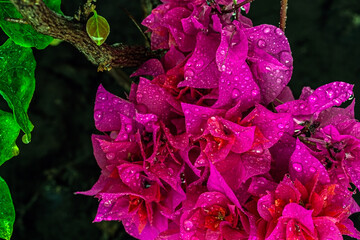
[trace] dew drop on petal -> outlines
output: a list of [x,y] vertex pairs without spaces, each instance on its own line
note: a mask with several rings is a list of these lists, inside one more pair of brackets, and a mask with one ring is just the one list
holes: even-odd
[[185,221],[184,222],[184,228],[186,231],[190,231],[193,227],[194,225],[192,221],[188,220],[187,220]]
[[286,66],[288,67],[292,65],[293,63],[293,59],[290,52],[286,51],[282,51],[284,52],[281,52],[279,58],[281,59],[279,59],[281,63],[282,63]]
[[97,98],[99,101],[103,101],[107,100],[107,97],[105,93],[99,93],[97,97]]
[[316,172],[316,168],[314,167],[310,167],[309,171],[312,173],[315,173]]
[[187,79],[194,76],[194,74],[193,70],[189,69],[185,71],[184,75],[185,79]]
[[259,39],[257,43],[258,47],[263,48],[266,46],[266,42],[262,39]]
[[309,101],[312,102],[316,102],[317,101],[317,97],[315,96],[310,96]]
[[101,120],[103,116],[103,113],[100,111],[96,111],[94,114],[94,119],[97,121]]
[[251,94],[254,96],[258,95],[259,91],[258,93],[258,90],[254,89],[255,90],[252,90]]
[[326,96],[330,99],[334,98],[334,90],[333,92],[332,88],[328,88],[326,91],[327,96],[326,94]]
[[123,141],[127,140],[128,139],[128,135],[126,134],[122,134],[120,140]]
[[196,63],[195,67],[197,68],[201,68],[203,66],[203,62],[204,61],[200,60]]
[[235,89],[232,90],[232,98],[235,99],[239,97],[240,93],[240,91],[239,90],[235,88]]
[[110,207],[112,203],[112,201],[110,200],[106,201],[104,203],[105,208],[106,207]]
[[108,160],[113,160],[115,158],[115,154],[113,153],[108,153],[107,152],[106,157]]
[[275,32],[278,36],[282,36],[284,34],[282,30],[280,28],[276,28],[275,31]]
[[127,131],[128,133],[132,131],[132,125],[131,124],[127,124],[125,128],[126,129],[126,133]]
[[295,171],[300,172],[304,169],[303,168],[301,164],[302,163],[293,163],[293,165],[292,165]]
[[268,27],[265,27],[263,31],[266,35],[268,33],[272,30]]

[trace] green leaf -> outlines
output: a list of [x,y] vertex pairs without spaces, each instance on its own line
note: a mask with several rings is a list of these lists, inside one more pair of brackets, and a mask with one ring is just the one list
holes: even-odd
[[[3,30],[15,43],[24,47],[35,47],[38,49],[43,49],[47,47],[53,39],[52,37],[41,34],[36,32],[30,25],[18,23],[11,22],[4,20],[7,18],[22,19],[22,16],[13,5],[9,0],[0,0],[0,25]],[[61,0],[44,0],[45,4],[51,9],[58,13],[62,14],[60,8]]]
[[5,181],[0,177],[0,238],[4,239],[9,240],[12,234],[13,230],[13,226],[15,218],[15,212],[9,189]]
[[97,14],[97,13],[94,9],[93,11],[94,15],[88,19],[86,26],[86,30],[90,38],[99,46],[103,44],[107,38],[110,32],[110,27],[106,19],[103,17]]
[[25,139],[23,139],[24,143],[30,142],[31,138],[31,132],[33,127],[27,115],[27,111],[35,88],[35,81],[34,72],[36,63],[31,48],[25,48],[16,44],[9,38],[0,48],[0,93],[7,102],[9,106],[13,111],[13,115],[15,120],[21,129],[25,134]]
[[11,113],[5,112],[0,110],[0,147],[1,145],[0,152],[0,166],[6,161],[15,156],[19,154],[19,150],[15,142],[19,134],[20,128],[16,121],[15,121],[13,116]]

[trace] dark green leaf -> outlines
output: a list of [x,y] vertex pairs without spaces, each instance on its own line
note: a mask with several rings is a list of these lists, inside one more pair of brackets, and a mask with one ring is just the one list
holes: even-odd
[[35,83],[34,72],[36,63],[32,53],[31,48],[25,48],[16,44],[10,39],[0,47],[0,93],[7,102],[9,106],[13,111],[14,118],[20,127],[26,135],[24,143],[28,143],[31,139],[31,132],[33,127],[26,113],[35,89]]
[[[8,18],[23,19],[22,15],[20,14],[9,0],[0,0],[0,26],[4,31],[15,43],[24,47],[35,47],[38,49],[43,49],[49,45],[53,38],[36,32],[30,25],[23,24],[6,21],[5,19]],[[58,13],[62,14],[60,8],[61,0],[44,0],[45,4],[51,9]]]
[[0,177],[0,238],[4,239],[9,240],[12,234],[13,230],[13,226],[15,218],[15,212],[14,208],[9,189],[7,185],[4,180]]
[[89,36],[97,45],[101,45],[104,43],[108,36],[110,32],[110,27],[107,21],[104,17],[98,15],[96,11],[94,9],[94,15],[90,18],[88,20],[86,26],[86,30]]
[[11,113],[5,112],[0,110],[0,161],[0,165],[14,156],[18,155],[19,151],[18,147],[17,147],[15,142],[19,134],[20,128],[16,121],[15,121],[13,116]]

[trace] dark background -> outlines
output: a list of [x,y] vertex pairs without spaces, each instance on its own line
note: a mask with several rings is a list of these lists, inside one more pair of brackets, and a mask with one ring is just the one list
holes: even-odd
[[[98,204],[96,199],[74,194],[74,192],[89,189],[98,178],[100,171],[93,156],[90,135],[97,132],[93,120],[93,105],[97,87],[101,83],[110,91],[125,98],[125,92],[110,73],[96,73],[96,67],[89,62],[77,50],[67,43],[62,43],[55,47],[51,46],[41,51],[33,50],[37,61],[36,78],[36,89],[29,111],[30,118],[35,126],[31,144],[25,145],[19,140],[20,155],[5,163],[0,169],[0,174],[7,182],[11,190],[17,216],[14,228],[13,240],[29,239],[44,240],[84,239],[94,240],[131,239],[123,230],[122,225],[116,222],[91,223],[94,218]],[[355,97],[359,97],[360,63],[360,4],[359,0],[336,1],[332,0],[289,0],[288,19],[286,33],[292,48],[294,60],[294,73],[290,86],[297,97],[303,86],[310,86],[314,88],[333,81],[343,81],[355,84]],[[144,44],[143,37],[122,9],[126,8],[140,22],[144,14],[139,0],[100,0],[97,7],[98,14],[104,16],[109,22],[112,31],[106,43],[121,42],[125,44]],[[277,25],[279,20],[279,0],[255,0],[249,15],[256,26],[263,23]],[[82,1],[63,0],[62,9],[66,15],[73,15]],[[125,75],[129,75],[135,69],[124,69]],[[359,226],[359,216],[352,216],[358,226]],[[358,118],[360,112],[357,104],[356,108]]]

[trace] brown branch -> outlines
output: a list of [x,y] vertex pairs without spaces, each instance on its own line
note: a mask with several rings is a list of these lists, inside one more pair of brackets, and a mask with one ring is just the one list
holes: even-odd
[[284,32],[285,32],[287,16],[288,0],[281,0],[280,17],[280,24],[279,28]]
[[138,66],[148,59],[155,56],[155,54],[143,46],[128,46],[120,44],[109,45],[105,44],[98,46],[95,42],[91,40],[86,32],[84,24],[77,21],[70,17],[60,15],[52,11],[44,4],[42,0],[10,0],[21,14],[23,15],[25,21],[33,27],[38,32],[68,42],[77,48],[81,52],[94,64],[98,65],[98,71],[109,70],[113,67],[131,67]]
[[255,0],[244,0],[244,1],[240,3],[233,6],[233,8],[227,10],[223,10],[222,13],[229,13],[233,12],[237,10],[241,7],[245,5],[254,1]]

